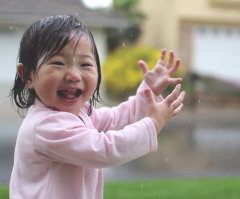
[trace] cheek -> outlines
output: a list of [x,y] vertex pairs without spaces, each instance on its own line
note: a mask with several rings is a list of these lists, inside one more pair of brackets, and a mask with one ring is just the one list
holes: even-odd
[[93,91],[95,91],[97,87],[97,80],[96,79],[92,79],[92,81],[89,81],[88,86],[89,89]]
[[55,77],[45,75],[43,76],[39,76],[37,80],[36,82],[35,80],[35,89],[37,93],[40,96],[38,97],[42,96],[46,97],[50,95],[54,94],[57,86],[56,83],[58,82]]
[[88,81],[88,85],[91,89],[95,90],[97,87],[98,78],[98,74],[96,70],[95,72],[91,74],[88,78],[90,81]]

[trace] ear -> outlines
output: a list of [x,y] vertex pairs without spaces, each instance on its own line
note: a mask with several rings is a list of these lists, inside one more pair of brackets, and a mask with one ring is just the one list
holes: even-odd
[[17,66],[17,73],[24,83],[23,72],[23,64],[22,63],[18,63]]
[[23,73],[24,65],[22,63],[18,63],[17,66],[17,73],[23,82],[25,82],[25,83],[26,85],[29,89],[33,89],[34,87],[33,88],[33,83],[31,79],[27,80],[26,83],[23,75]]

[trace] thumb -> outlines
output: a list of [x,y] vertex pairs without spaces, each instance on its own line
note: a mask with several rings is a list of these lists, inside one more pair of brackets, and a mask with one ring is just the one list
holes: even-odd
[[148,66],[145,61],[141,60],[138,62],[138,63],[142,71],[143,75],[148,72]]
[[154,103],[155,100],[154,99],[153,94],[151,90],[152,89],[146,88],[144,91],[146,98],[148,104],[150,104]]

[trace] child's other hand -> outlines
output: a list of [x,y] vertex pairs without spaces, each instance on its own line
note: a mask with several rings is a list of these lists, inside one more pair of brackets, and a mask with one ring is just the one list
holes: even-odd
[[177,84],[181,82],[183,78],[172,78],[171,76],[175,74],[180,65],[180,59],[176,59],[175,65],[174,62],[174,52],[172,51],[169,52],[169,61],[165,64],[166,55],[167,53],[166,49],[162,49],[161,57],[160,58],[155,66],[153,70],[150,71],[147,64],[142,60],[139,61],[139,66],[140,66],[143,73],[144,79],[145,81],[151,89],[155,94],[156,95],[160,95],[166,88],[169,84]]
[[147,101],[148,107],[148,115],[152,120],[155,126],[157,133],[161,132],[160,131],[166,124],[170,118],[176,115],[182,110],[183,106],[183,101],[185,96],[185,92],[184,91],[180,92],[181,86],[179,83],[172,92],[172,93],[167,96],[167,97],[160,102],[159,103],[155,101],[153,94],[151,90],[152,89],[145,89],[145,93]]

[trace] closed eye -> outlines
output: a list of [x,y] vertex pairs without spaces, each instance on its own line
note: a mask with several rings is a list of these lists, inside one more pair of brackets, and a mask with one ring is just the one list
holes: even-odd
[[64,66],[64,63],[60,62],[54,62],[51,64],[57,65]]
[[92,65],[88,63],[83,63],[85,64],[81,64],[81,67],[85,67],[92,66]]

